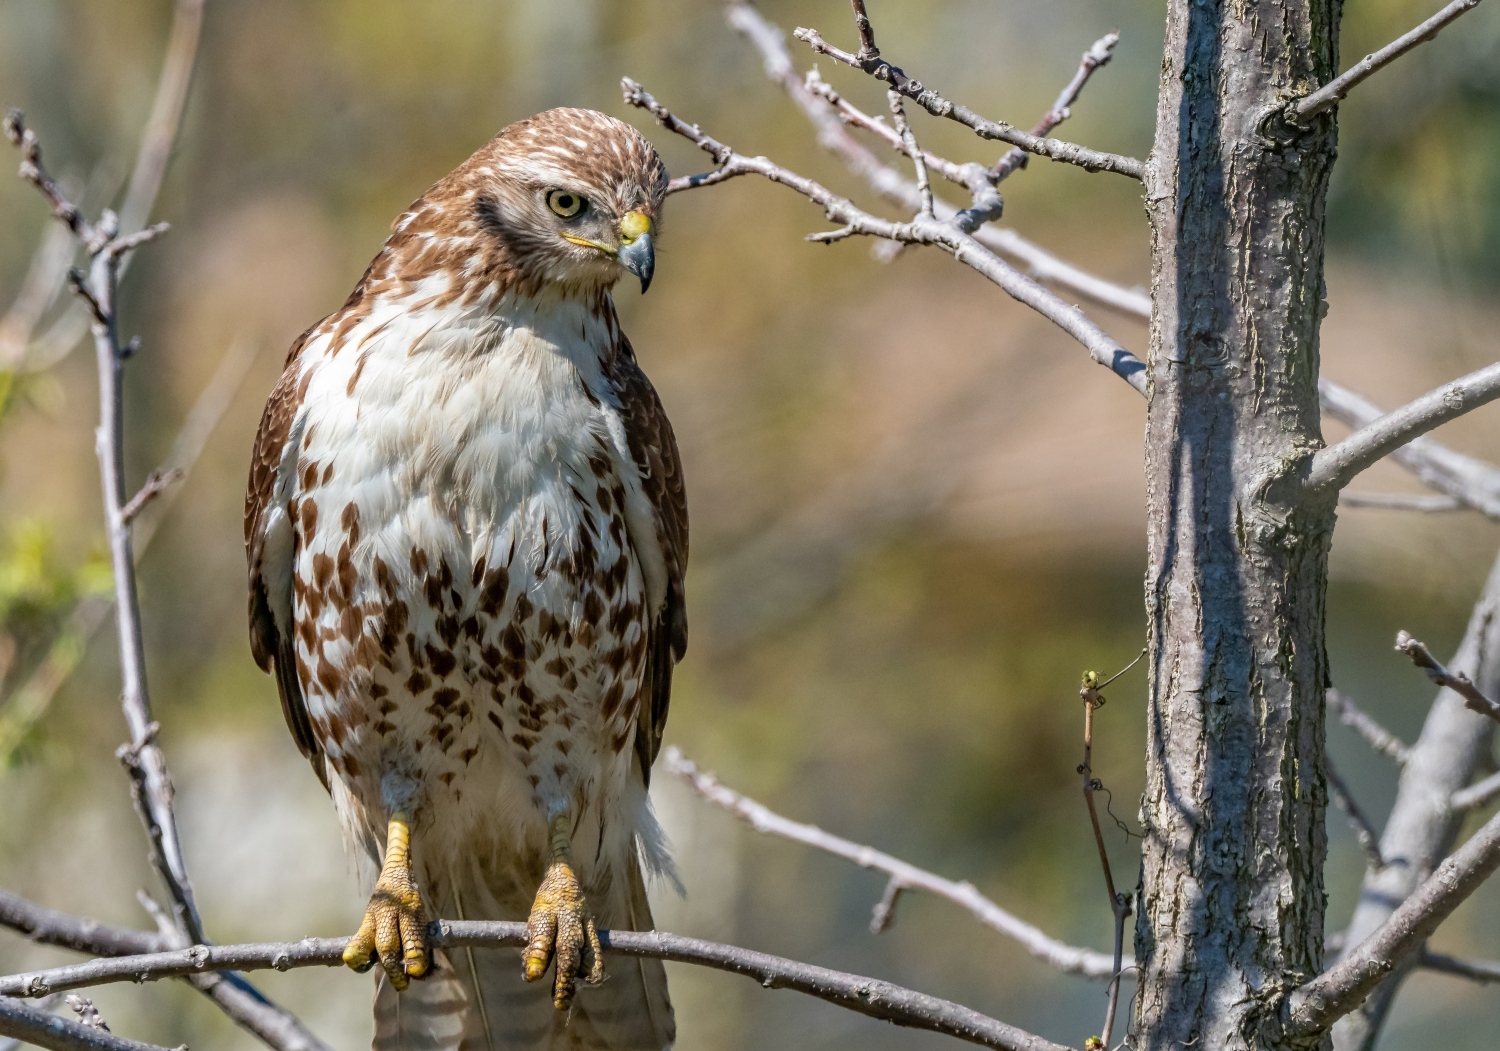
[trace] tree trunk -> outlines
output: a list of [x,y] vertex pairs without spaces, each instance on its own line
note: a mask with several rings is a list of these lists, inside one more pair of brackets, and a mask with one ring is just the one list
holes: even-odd
[[1136,936],[1140,973],[1135,1046],[1144,1051],[1278,1049],[1292,1046],[1279,1030],[1281,996],[1320,969],[1324,919],[1324,627],[1327,554],[1334,522],[1333,499],[1304,500],[1300,484],[1321,441],[1317,384],[1319,323],[1323,310],[1324,200],[1336,142],[1331,116],[1295,129],[1276,114],[1276,106],[1325,82],[1335,74],[1339,0],[1170,0],[1156,135],[1147,193],[1153,238],[1153,300],[1147,440],[1149,563],[1146,586],[1151,652],[1147,780],[1141,815],[1146,834]]
[[[1450,805],[1451,794],[1467,786],[1489,756],[1494,736],[1494,721],[1470,711],[1455,692],[1443,688],[1438,694],[1402,774],[1399,792],[1379,843],[1387,867],[1366,874],[1357,906],[1345,935],[1345,953],[1353,950],[1394,912],[1451,852],[1465,817]],[[1470,619],[1462,644],[1448,668],[1469,675],[1489,697],[1500,691],[1500,565],[1498,558]],[[1335,1051],[1374,1051],[1392,1000],[1411,968],[1399,967],[1358,1010],[1340,1021],[1333,1030]]]

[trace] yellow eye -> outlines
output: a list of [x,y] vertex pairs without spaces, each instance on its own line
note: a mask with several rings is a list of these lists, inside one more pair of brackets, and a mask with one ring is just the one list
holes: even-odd
[[552,190],[547,194],[546,201],[551,210],[561,218],[573,218],[579,215],[584,209],[586,205],[586,200],[578,194],[570,191],[562,190]]

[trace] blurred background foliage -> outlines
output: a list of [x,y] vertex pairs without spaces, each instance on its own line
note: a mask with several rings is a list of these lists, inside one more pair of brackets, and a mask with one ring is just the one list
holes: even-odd
[[[1144,645],[1142,401],[1052,328],[943,256],[911,252],[882,265],[857,241],[824,248],[800,240],[823,219],[794,194],[750,179],[673,198],[652,295],[621,289],[623,319],[677,426],[692,494],[692,647],[678,677],[668,741],[772,807],[964,880],[1060,937],[1105,949],[1110,921],[1078,786],[1081,671],[1121,668]],[[124,288],[123,318],[145,341],[128,372],[130,477],[161,464],[197,396],[237,338],[260,350],[141,565],[153,694],[178,786],[184,839],[210,931],[222,941],[350,931],[362,906],[327,799],[283,729],[273,686],[248,657],[240,518],[243,480],[259,411],[292,338],[340,303],[404,206],[507,122],[552,105],[591,105],[641,125],[679,175],[707,161],[622,106],[617,80],[628,74],[717,137],[872,200],[829,158],[712,0],[208,0],[198,72],[156,214],[175,229],[138,257]],[[77,616],[102,586],[91,359],[80,348],[44,373],[6,377],[0,391],[0,694],[6,697],[0,883],[55,907],[142,926],[133,891],[151,881],[114,748],[123,738],[109,630],[85,647]],[[1485,7],[1356,91],[1341,112],[1341,152],[1331,196],[1327,373],[1387,406],[1494,358],[1500,272],[1500,11]],[[1103,987],[1058,976],[948,904],[907,894],[894,929],[876,938],[865,929],[883,881],[843,862],[755,835],[660,776],[654,788],[689,890],[657,895],[661,926],[906,982],[1075,1044],[1098,1027]],[[1144,157],[1150,146],[1164,6],[1156,0],[871,0],[882,46],[909,71],[981,111],[1025,126],[1045,110],[1091,40],[1120,28],[1115,60],[1086,90],[1064,137]],[[172,14],[169,0],[0,0],[0,100],[24,107],[56,170],[101,202],[122,182],[147,115]],[[1496,529],[1475,517],[1346,510],[1335,541],[1328,637],[1336,683],[1410,740],[1432,691],[1389,647],[1398,626],[1451,651],[1497,544]],[[673,969],[683,1048],[936,1048],[938,1042],[719,974]],[[1008,223],[1074,262],[1131,285],[1147,281],[1146,223],[1134,183],[1037,161],[1005,185]],[[1488,1049],[1500,1015],[1494,992],[1423,974],[1408,984],[1384,1047]],[[116,1031],[168,1045],[253,1046],[189,990],[168,986],[103,990],[97,999]],[[1114,685],[1099,718],[1095,768],[1131,829],[1141,782],[1143,679],[1138,668]],[[303,971],[262,982],[341,1050],[368,1041],[366,979]],[[16,295],[48,220],[32,189],[0,178],[0,307]],[[1346,10],[1344,66],[1429,14],[1426,0],[1367,0]],[[1444,952],[1500,956],[1500,888],[1479,893],[1437,937]],[[1396,772],[1334,724],[1331,751],[1368,811],[1384,817]],[[1347,917],[1364,859],[1336,811],[1330,814],[1329,929]],[[852,41],[844,0],[767,0],[768,16]],[[49,652],[69,658],[52,704],[15,724],[18,693]],[[1493,461],[1500,413],[1484,410],[1444,430],[1443,441]],[[960,160],[994,156],[955,125],[921,119],[923,144]],[[869,111],[884,109],[874,84],[825,63],[823,73]],[[5,971],[65,958],[0,935]],[[1134,882],[1131,841],[1110,824],[1118,879]],[[1411,490],[1400,471],[1382,466],[1360,483],[1367,490]],[[1144,351],[1143,325],[1100,317],[1129,347]]]

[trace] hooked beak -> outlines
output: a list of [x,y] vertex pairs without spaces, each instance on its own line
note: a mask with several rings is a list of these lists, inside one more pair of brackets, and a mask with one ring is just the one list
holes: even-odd
[[649,289],[654,272],[654,247],[652,239],[652,225],[649,216],[638,209],[625,214],[620,223],[621,244],[617,252],[617,257],[623,268],[640,280],[643,294]]

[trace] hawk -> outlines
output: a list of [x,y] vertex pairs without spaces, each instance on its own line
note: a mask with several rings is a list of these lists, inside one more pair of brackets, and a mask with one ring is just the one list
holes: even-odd
[[[565,1048],[658,1051],[674,1042],[674,1020],[659,960],[614,961],[606,984],[596,928],[650,929],[643,871],[670,874],[670,861],[646,795],[667,715],[673,668],[687,646],[683,580],[688,547],[685,489],[673,430],[617,319],[610,289],[627,272],[649,287],[667,174],[654,148],[628,124],[588,109],[554,109],[509,126],[409,207],[343,306],[297,339],[262,416],[250,473],[245,516],[253,655],[274,676],[289,730],[330,794],[352,845],[379,873],[361,926],[343,954],[350,967],[377,971],[375,1049]],[[431,914],[467,919],[527,919],[528,943],[520,963],[499,951],[434,951],[424,930]],[[536,983],[557,962],[550,989]]]

